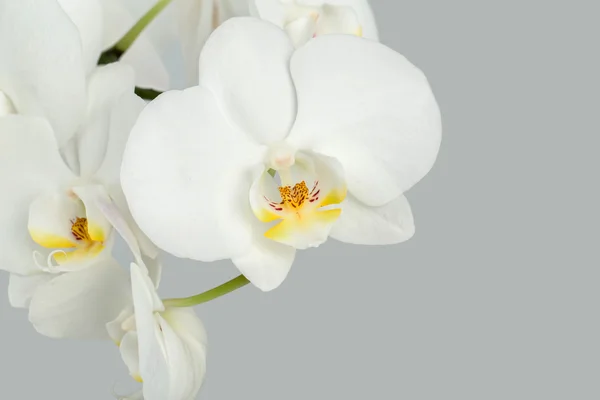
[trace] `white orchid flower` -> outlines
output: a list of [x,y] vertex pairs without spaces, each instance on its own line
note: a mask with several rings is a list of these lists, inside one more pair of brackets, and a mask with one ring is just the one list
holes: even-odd
[[[89,76],[87,109],[77,131],[68,148],[60,150],[51,125],[45,119],[15,115],[0,118],[0,184],[4,187],[0,212],[0,268],[11,272],[8,297],[14,307],[29,307],[30,319],[40,333],[54,337],[106,337],[105,329],[97,329],[113,319],[123,307],[122,300],[127,296],[116,294],[123,285],[118,266],[110,256],[113,238],[113,228],[94,203],[99,196],[110,196],[126,210],[119,182],[119,168],[125,143],[132,125],[145,103],[133,93],[134,81],[132,68],[118,63],[95,69]],[[98,301],[103,295],[108,301]]]
[[441,139],[441,121],[438,107],[425,76],[402,56],[379,43],[349,35],[323,35],[295,51],[286,33],[272,24],[252,18],[234,18],[224,23],[209,39],[200,58],[200,86],[163,94],[145,108],[133,129],[124,155],[121,182],[134,219],[156,245],[177,256],[205,261],[230,258],[245,276],[262,290],[270,290],[279,286],[288,273],[297,249],[318,246],[329,237],[355,244],[391,244],[407,240],[415,233],[411,209],[403,194],[427,174],[436,159]]
[[[215,18],[215,6],[213,0],[177,0],[170,3],[147,27],[120,60],[134,67],[136,74],[136,82],[138,86],[162,90],[174,88],[182,88],[197,84],[198,80],[198,68],[197,61],[202,47],[214,28]],[[109,48],[125,35],[130,28],[154,6],[166,0],[105,0],[102,2],[105,16],[105,34],[103,42],[104,48]]]
[[297,48],[312,38],[325,34],[347,34],[360,36],[378,41],[378,32],[373,13],[369,4],[368,0],[250,0],[250,14],[273,23],[286,31]]
[[112,338],[119,344],[122,357],[132,376],[136,381],[143,383],[143,391],[125,399],[165,400],[194,400],[202,385],[206,368],[206,351],[207,341],[205,327],[191,308],[165,307],[155,290],[155,283],[150,277],[147,269],[144,264],[131,263],[131,277],[133,297],[133,307],[124,310],[116,320],[106,325]]
[[168,307],[159,298],[156,290],[159,284],[161,268],[160,263],[153,262],[147,267],[144,261],[137,235],[121,212],[110,199],[99,197],[96,204],[130,248],[135,260],[131,265],[131,283],[132,301],[121,312],[115,320],[107,323],[106,328],[110,336],[120,349],[122,357],[132,376],[136,381],[144,383],[143,390],[127,397],[118,397],[122,400],[146,399],[193,400],[201,387],[206,369],[206,333],[202,323],[191,308]]

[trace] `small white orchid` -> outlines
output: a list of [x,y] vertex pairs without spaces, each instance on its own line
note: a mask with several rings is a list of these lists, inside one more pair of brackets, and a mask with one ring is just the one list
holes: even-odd
[[144,264],[131,263],[131,278],[133,297],[133,306],[124,310],[115,320],[107,325],[110,335],[119,346],[122,357],[132,376],[136,381],[143,383],[143,391],[127,398],[143,398],[147,400],[194,400],[202,385],[206,368],[206,332],[202,323],[191,308],[166,307],[156,292],[155,285]]
[[250,0],[250,14],[273,23],[286,31],[297,48],[312,38],[325,34],[348,34],[360,36],[371,39],[378,40],[378,32],[374,17],[371,9],[368,0]]
[[144,383],[143,390],[133,395],[119,398],[123,400],[143,399],[148,400],[193,400],[201,387],[206,369],[206,333],[202,323],[191,308],[174,306],[170,306],[160,300],[156,290],[159,284],[162,269],[160,263],[153,261],[147,266],[144,261],[137,235],[121,212],[109,198],[99,196],[95,203],[128,245],[135,259],[131,266],[131,287],[132,299],[116,318],[105,325],[109,335],[119,347],[122,357],[132,376],[136,381]]
[[122,185],[133,216],[141,228],[156,245],[177,256],[206,261],[230,258],[250,281],[263,290],[271,290],[279,286],[289,272],[296,250],[320,245],[329,236],[349,243],[366,244],[392,244],[409,239],[414,233],[413,217],[404,193],[427,174],[435,161],[441,140],[441,125],[438,107],[425,76],[402,56],[376,42],[348,35],[325,35],[314,39],[296,51],[285,32],[269,23],[252,18],[234,18],[226,22],[211,35],[200,57],[200,86],[164,94],[145,108],[133,129],[124,155]]
[[105,16],[105,24],[103,45],[105,49],[112,46],[127,33],[129,29],[153,7],[169,3],[147,27],[121,58],[121,61],[134,67],[136,74],[136,82],[138,86],[162,90],[187,87],[198,83],[198,70],[197,61],[202,47],[217,23],[214,0],[179,0],[175,1],[163,0],[104,0],[102,4]]

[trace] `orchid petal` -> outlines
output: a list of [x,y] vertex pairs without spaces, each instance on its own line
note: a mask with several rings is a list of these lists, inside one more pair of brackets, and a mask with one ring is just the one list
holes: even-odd
[[[158,250],[154,244],[147,238],[135,223],[127,208],[127,204],[121,191],[116,192],[110,197],[102,186],[97,186],[93,189],[95,193],[94,198],[96,204],[105,217],[115,229],[123,238],[137,261],[142,261],[148,268],[157,288],[160,280],[162,269],[162,265],[158,259]],[[119,198],[115,201],[112,197],[115,193],[119,194]]]
[[119,347],[120,349],[121,355],[124,362],[128,368],[130,374],[133,379],[139,382],[143,382],[142,378],[140,374],[139,355],[139,348],[137,332],[127,332],[124,336]]
[[331,230],[331,237],[342,242],[365,245],[387,245],[400,243],[409,239],[414,235],[415,229],[414,220],[410,206],[405,196],[401,196],[385,205],[377,207],[369,207],[350,195],[343,204],[343,213]]
[[65,190],[64,192],[50,192],[36,198],[31,204],[29,208],[29,214],[28,227],[31,238],[38,244],[43,247],[50,249],[67,248],[72,248],[77,246],[78,242],[72,231],[73,223],[79,218],[85,217],[85,208],[82,202],[74,196],[69,196]]
[[342,210],[338,208],[339,209],[317,210],[301,218],[295,219],[289,218],[285,219],[270,229],[265,233],[265,237],[280,243],[299,249],[305,249],[311,247],[317,247],[326,241],[328,237],[333,225],[339,217]]
[[75,178],[60,157],[52,130],[45,120],[32,117],[14,116],[0,117],[0,182],[2,182],[2,197],[3,205],[0,209],[0,269],[23,274],[37,271],[32,258],[33,251],[39,248],[31,238],[28,231],[29,206],[39,194],[55,191],[62,188],[66,190],[68,183]]
[[323,35],[313,40],[296,52],[291,61],[291,68],[298,95],[298,116],[288,140],[299,148],[309,148],[337,159],[344,167],[349,191],[361,201],[370,206],[381,206],[396,198],[415,184],[431,169],[438,153],[441,139],[441,124],[439,110],[424,74],[402,56],[379,43],[346,35]]
[[[133,303],[122,310],[117,317],[117,318],[111,321],[106,324],[106,328],[109,336],[116,345],[120,346],[122,341],[124,337],[130,330],[125,329],[125,325],[133,321],[133,325],[135,325],[135,321],[133,311]],[[135,326],[133,326],[131,330],[135,330]]]
[[157,288],[161,278],[162,268],[162,264],[157,258],[158,254],[156,248],[152,245],[150,251],[146,251],[148,246],[141,245],[139,240],[146,237],[133,222],[129,214],[122,212],[120,207],[111,198],[103,186],[99,185],[90,185],[73,189],[88,203],[92,205],[102,216],[110,226],[114,228],[124,240],[134,256],[136,262],[145,264],[149,271],[150,277]]
[[269,143],[286,138],[296,113],[296,97],[289,70],[289,61],[294,49],[292,43],[285,33],[270,23],[253,18],[232,18],[222,24],[214,33],[207,42],[200,57],[200,85],[209,89],[213,92],[225,115],[241,129],[261,143]]
[[243,133],[231,126],[223,116],[211,92],[199,86],[182,92],[175,91],[163,94],[145,108],[132,131],[125,153],[121,177],[124,192],[134,219],[147,236],[159,247],[177,256],[204,261],[212,261],[231,257],[242,253],[249,247],[251,240],[251,230],[248,222],[252,217],[247,198],[247,194],[251,183],[246,171],[263,157],[264,150],[252,143]]
[[[184,88],[195,85],[199,82],[199,68],[198,61],[202,50],[204,46],[214,29],[213,25],[215,16],[213,14],[215,7],[214,3],[220,0],[205,0],[201,1],[193,0],[180,0],[173,3],[177,32],[177,37],[175,42],[180,44],[183,61],[183,68],[184,74],[180,74],[177,68],[170,67],[171,76],[183,75],[185,79],[181,84],[174,83],[174,88]],[[169,60],[168,54],[164,59]]]
[[284,2],[280,0],[248,0],[250,14],[254,17],[259,18],[272,23],[283,29],[285,24],[286,15],[286,11]]
[[358,16],[356,12],[352,7],[346,6],[334,6],[329,4],[325,4],[322,9],[321,21],[316,27],[315,35],[332,34],[348,34],[362,36],[363,34],[362,27],[358,19]]
[[0,55],[0,90],[8,96],[19,114],[45,117],[52,126],[59,144],[64,145],[75,133],[85,112],[85,71],[79,34],[76,27],[56,1],[16,0],[0,0]]
[[79,30],[83,52],[83,58],[88,74],[96,67],[102,48],[103,34],[103,12],[101,4],[98,0],[57,0]]
[[120,173],[123,155],[130,133],[139,115],[146,105],[146,102],[132,92],[125,93],[115,102],[110,115],[110,124],[108,130],[108,141],[102,162],[99,168],[94,174],[94,178],[103,183],[111,191],[120,187]]
[[379,41],[377,24],[371,7],[368,0],[326,0],[326,6],[344,6],[352,8],[356,14],[362,28],[362,36],[365,38]]
[[28,308],[31,300],[38,287],[46,283],[50,280],[56,277],[55,275],[41,272],[25,276],[16,274],[11,274],[9,279],[8,294],[10,303],[13,307],[22,308]]
[[140,374],[144,382],[144,396],[146,400],[161,399],[167,399],[169,392],[169,365],[165,357],[164,344],[155,313],[159,311],[164,311],[162,304],[155,291],[154,286],[148,276],[147,271],[143,265],[131,264],[131,277],[136,325],[139,347],[139,364]]
[[183,400],[194,399],[202,386],[206,369],[206,332],[202,323],[192,309],[178,308],[170,308],[157,318],[163,338],[166,356],[169,362],[169,393],[167,397],[159,398],[153,393],[146,394],[147,400],[161,400],[165,398],[176,400]]
[[160,91],[166,91],[172,88],[173,84],[169,72],[160,55],[151,41],[146,36],[142,34],[134,43],[131,47],[119,60],[123,63],[132,66],[136,73],[135,77],[136,85],[143,88],[151,88]]
[[218,0],[215,5],[218,14],[216,19],[219,25],[220,24],[229,19],[235,17],[247,16],[251,15],[250,4],[251,2],[248,0]]
[[78,338],[101,339],[108,338],[106,327],[107,323],[114,320],[119,314],[131,301],[131,292],[126,272],[119,265],[116,261],[110,258],[102,258],[87,268],[77,271],[64,274],[39,287],[31,300],[29,318],[38,332],[44,335],[55,338]]
[[285,25],[285,30],[288,34],[295,48],[301,47],[303,45],[315,36],[315,32],[317,31],[317,25],[316,21],[312,16],[308,16],[298,18],[291,22]]
[[165,309],[158,297],[144,265],[131,264],[131,276],[139,350],[139,365],[140,375],[144,383],[143,391],[145,400],[189,400],[195,398],[203,381],[206,363],[206,333],[204,327],[192,309]]
[[[131,67],[122,63],[113,63],[96,69],[90,78],[88,89],[88,108],[86,118],[78,134],[80,171],[79,175],[85,178],[89,178],[95,174],[100,167],[105,162],[109,146],[111,150],[122,154],[124,142],[128,136],[131,127],[141,108],[136,104],[132,106],[123,107],[120,101],[125,95],[134,96],[134,72]],[[124,119],[125,124],[113,120],[113,113],[117,117]],[[118,163],[121,161],[113,158],[109,162]],[[117,175],[113,175],[113,182],[117,182]],[[114,149],[120,144],[120,149]]]
[[242,255],[232,259],[232,261],[244,276],[255,286],[264,291],[270,291],[275,289],[280,286],[287,276],[291,268],[295,257],[296,249],[292,247],[281,244],[264,237],[264,229],[262,230],[257,226],[255,226],[255,232],[253,238],[253,243],[249,251]]

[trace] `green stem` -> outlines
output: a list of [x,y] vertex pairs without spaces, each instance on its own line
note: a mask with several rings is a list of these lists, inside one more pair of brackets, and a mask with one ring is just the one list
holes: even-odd
[[172,0],[159,0],[124,36],[119,42],[117,42],[114,48],[124,53],[135,41],[138,37],[143,31],[157,16],[166,6],[170,4]]
[[144,30],[156,17],[172,0],[159,0],[120,40],[113,46],[102,53],[98,61],[98,65],[105,65],[119,61],[122,56],[130,47]]
[[189,307],[205,303],[225,295],[245,286],[250,282],[245,276],[241,275],[219,286],[200,294],[185,298],[168,299],[163,301],[164,305],[167,307]]

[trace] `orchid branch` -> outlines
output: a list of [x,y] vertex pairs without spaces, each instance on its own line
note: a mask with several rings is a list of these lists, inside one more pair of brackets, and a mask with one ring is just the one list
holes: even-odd
[[245,286],[251,282],[243,275],[237,277],[217,287],[197,295],[185,298],[168,299],[163,301],[165,307],[189,307],[205,303],[230,293]]
[[122,37],[113,47],[112,47],[102,53],[98,61],[98,65],[103,65],[112,63],[118,61],[121,57],[131,46],[135,42],[139,36],[154,19],[161,13],[164,8],[170,4],[172,0],[160,0]]

